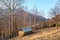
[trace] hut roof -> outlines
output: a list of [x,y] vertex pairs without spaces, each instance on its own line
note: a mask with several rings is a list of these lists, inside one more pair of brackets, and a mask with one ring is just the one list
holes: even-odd
[[22,31],[27,32],[31,31],[33,29],[29,28],[21,28]]

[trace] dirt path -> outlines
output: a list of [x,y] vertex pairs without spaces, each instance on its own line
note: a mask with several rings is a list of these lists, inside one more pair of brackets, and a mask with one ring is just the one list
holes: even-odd
[[59,31],[60,31],[60,28],[56,29],[57,28],[45,28],[47,29],[43,29],[39,32],[38,33],[27,36],[21,38],[17,37],[12,39],[13,40],[34,40],[38,38],[50,35],[55,33]]

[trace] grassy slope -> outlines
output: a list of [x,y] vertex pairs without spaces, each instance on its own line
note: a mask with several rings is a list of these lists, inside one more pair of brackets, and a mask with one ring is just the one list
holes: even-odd
[[45,28],[47,29],[42,29],[37,33],[27,36],[21,38],[19,37],[11,39],[13,40],[59,40],[60,36],[60,28],[56,29],[57,28]]

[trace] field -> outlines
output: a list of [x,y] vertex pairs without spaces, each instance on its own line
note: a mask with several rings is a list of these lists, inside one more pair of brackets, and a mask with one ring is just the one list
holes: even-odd
[[37,33],[26,36],[22,37],[23,38],[17,37],[9,40],[60,40],[60,28],[53,27],[51,28],[40,29]]

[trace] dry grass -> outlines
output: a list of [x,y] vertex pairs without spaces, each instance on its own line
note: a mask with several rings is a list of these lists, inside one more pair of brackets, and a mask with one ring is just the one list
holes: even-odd
[[44,29],[41,29],[38,33],[27,36],[21,38],[17,37],[18,38],[14,38],[11,40],[59,40],[60,38],[60,28],[56,29],[58,28],[48,28]]
[[60,40],[60,31],[58,32],[57,32],[53,34],[46,36],[41,37],[34,40]]

